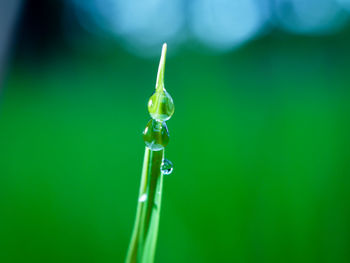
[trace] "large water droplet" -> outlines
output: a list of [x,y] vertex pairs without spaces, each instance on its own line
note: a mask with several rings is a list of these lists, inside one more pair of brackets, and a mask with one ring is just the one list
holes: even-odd
[[168,144],[169,140],[169,135],[167,127],[165,122],[159,122],[153,119],[151,119],[148,123],[143,133],[143,138],[147,147],[154,151],[158,151],[164,149],[164,147]]
[[173,166],[172,162],[167,159],[163,159],[161,166],[161,172],[165,175],[169,175],[171,174],[173,170]]
[[161,88],[154,93],[149,100],[148,105],[148,110],[152,118],[158,121],[166,121],[170,119],[174,112],[174,105],[173,100],[169,93],[163,88]]

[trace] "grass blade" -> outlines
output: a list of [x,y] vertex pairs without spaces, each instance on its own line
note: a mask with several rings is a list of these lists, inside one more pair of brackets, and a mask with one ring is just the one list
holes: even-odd
[[[143,138],[146,144],[142,173],[137,210],[135,224],[126,260],[126,263],[153,263],[155,255],[158,231],[161,203],[163,178],[162,165],[164,158],[164,149],[169,140],[169,135],[165,120],[169,120],[174,112],[174,106],[173,101],[169,93],[164,89],[164,80],[165,60],[167,45],[163,44],[162,53],[158,70],[155,93],[151,96],[148,105],[148,109],[152,118],[148,123],[143,134]],[[170,161],[166,160],[168,162],[164,173],[168,173],[169,165]]]
[[145,151],[141,182],[139,194],[139,198],[135,223],[134,230],[131,241],[126,261],[128,263],[146,263],[153,262],[155,254],[159,220],[161,204],[161,200],[163,176],[161,172],[161,166],[164,154],[164,150],[157,151],[153,151],[146,147]]

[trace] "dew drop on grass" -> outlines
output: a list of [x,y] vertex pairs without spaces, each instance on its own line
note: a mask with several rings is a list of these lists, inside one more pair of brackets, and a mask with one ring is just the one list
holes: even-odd
[[163,159],[163,161],[161,167],[161,172],[165,175],[169,175],[171,174],[173,170],[173,166],[172,162],[167,159]]
[[149,100],[148,105],[148,110],[152,118],[158,121],[166,121],[170,119],[174,112],[174,105],[173,100],[169,93],[163,88],[161,88],[154,93]]
[[169,93],[165,90],[164,83],[164,77],[165,65],[167,46],[165,43],[162,48],[162,52],[158,70],[155,91],[149,100],[148,105],[148,110],[152,118],[158,121],[164,122],[170,119],[174,112],[174,103],[172,98]]
[[167,126],[165,122],[159,122],[153,119],[151,119],[148,123],[143,133],[143,138],[145,143],[148,148],[154,151],[158,151],[164,149],[164,147],[168,144],[169,140],[169,135]]

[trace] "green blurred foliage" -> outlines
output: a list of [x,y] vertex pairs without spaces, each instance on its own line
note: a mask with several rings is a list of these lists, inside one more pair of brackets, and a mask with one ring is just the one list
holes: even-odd
[[[174,174],[165,178],[157,257],[157,262],[333,262],[350,262],[350,129],[349,76],[350,60],[349,39],[341,35],[328,38],[301,38],[273,35],[228,54],[217,55],[200,53],[189,47],[174,54],[169,46],[165,83],[175,102],[176,112],[168,124],[171,137],[165,154],[174,164]],[[148,120],[147,102],[154,89],[158,59],[146,60],[133,57],[116,48],[104,54],[90,51],[55,51],[42,60],[16,58],[4,89],[0,109],[0,263],[33,262],[123,262],[133,227],[144,148],[142,132]]]

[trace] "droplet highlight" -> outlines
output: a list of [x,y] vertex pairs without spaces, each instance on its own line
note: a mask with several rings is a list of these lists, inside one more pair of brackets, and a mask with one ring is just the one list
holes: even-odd
[[163,161],[161,165],[161,172],[165,175],[170,175],[173,171],[173,166],[172,162],[167,159],[163,159]]
[[141,202],[145,202],[147,199],[147,194],[145,194],[147,193],[143,194],[140,196],[138,201]]
[[168,144],[169,140],[169,134],[167,126],[165,122],[159,122],[153,119],[151,119],[148,123],[143,133],[143,138],[145,143],[148,148],[154,151],[158,151],[164,149],[164,147]]

